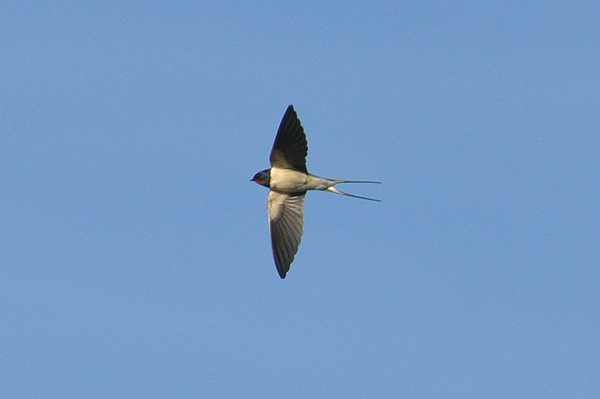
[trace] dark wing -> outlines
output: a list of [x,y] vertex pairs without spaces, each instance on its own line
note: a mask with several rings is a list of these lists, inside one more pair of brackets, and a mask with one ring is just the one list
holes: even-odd
[[268,209],[269,225],[273,254],[275,262],[279,275],[283,280],[290,268],[299,247],[303,233],[304,222],[303,221],[303,209],[305,197],[305,193],[298,195],[289,195],[270,191],[268,198]]
[[306,136],[295,111],[291,104],[286,111],[280,124],[270,156],[270,160],[271,166],[288,169],[293,169],[307,173],[306,162],[306,158],[308,151]]

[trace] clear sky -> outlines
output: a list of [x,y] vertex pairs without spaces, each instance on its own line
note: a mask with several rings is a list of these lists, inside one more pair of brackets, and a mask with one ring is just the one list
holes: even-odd
[[[0,397],[7,398],[595,398],[600,397],[600,7],[598,1],[380,2],[117,2],[4,2],[0,22]],[[381,180],[382,186],[346,185],[343,190],[384,200],[376,203],[318,192],[306,195],[304,241],[285,281],[279,278],[272,259],[266,213],[267,189],[248,181],[256,172],[269,166],[268,157],[279,122],[288,104],[294,104],[309,141],[308,171],[324,177]]]

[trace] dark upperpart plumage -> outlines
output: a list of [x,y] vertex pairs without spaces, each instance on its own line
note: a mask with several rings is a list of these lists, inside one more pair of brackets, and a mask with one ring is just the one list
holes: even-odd
[[296,170],[306,173],[308,173],[306,165],[306,157],[308,153],[308,146],[305,134],[297,115],[292,105],[289,105],[283,117],[278,130],[270,156],[270,162],[272,166],[284,166],[280,164],[285,164]]

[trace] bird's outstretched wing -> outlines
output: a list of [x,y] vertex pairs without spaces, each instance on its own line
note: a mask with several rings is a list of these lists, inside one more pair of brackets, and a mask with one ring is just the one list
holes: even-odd
[[292,195],[271,191],[268,197],[268,210],[269,226],[274,260],[280,277],[284,279],[297,252],[302,238],[304,225],[303,218],[303,209],[305,197],[305,193],[301,193]]
[[271,166],[288,169],[293,169],[307,173],[306,162],[306,158],[308,151],[308,147],[306,137],[303,129],[295,111],[291,104],[287,109],[283,117],[278,130],[270,156],[270,160]]

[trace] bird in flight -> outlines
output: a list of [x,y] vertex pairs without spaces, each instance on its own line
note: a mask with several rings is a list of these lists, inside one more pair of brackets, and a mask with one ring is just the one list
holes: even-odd
[[380,200],[349,194],[341,191],[333,186],[342,183],[369,183],[382,184],[375,181],[364,181],[336,180],[319,177],[308,173],[306,165],[306,158],[308,151],[306,136],[294,109],[291,104],[287,109],[280,124],[270,156],[271,168],[256,173],[251,180],[260,185],[270,188],[267,204],[270,234],[274,260],[279,276],[284,279],[297,252],[302,238],[304,225],[303,216],[303,210],[305,197],[307,190],[320,190],[361,199],[380,202]]

